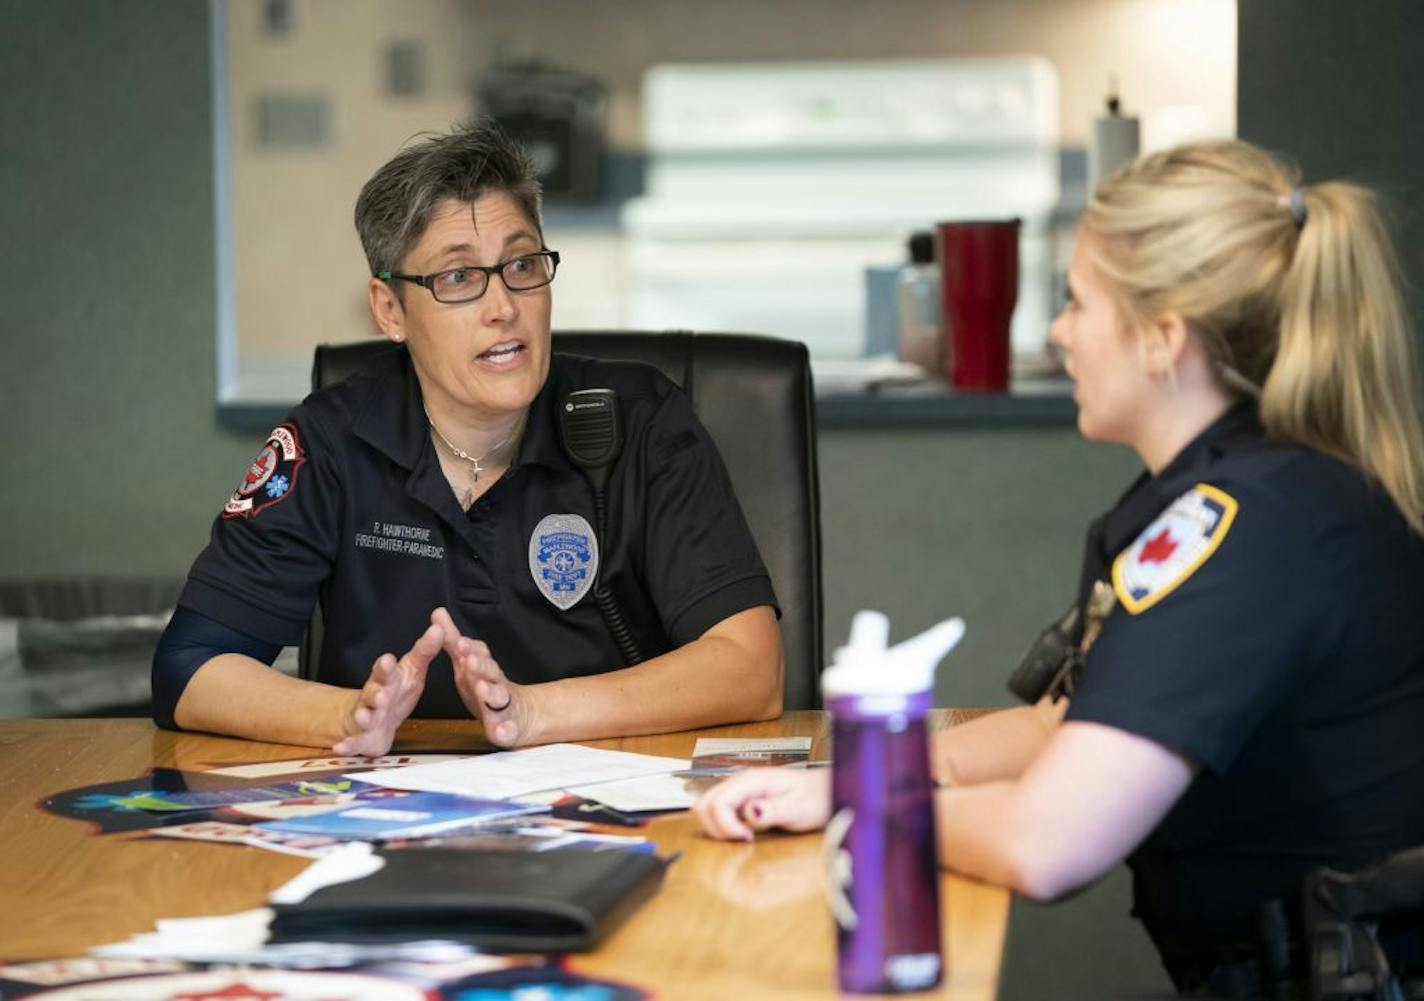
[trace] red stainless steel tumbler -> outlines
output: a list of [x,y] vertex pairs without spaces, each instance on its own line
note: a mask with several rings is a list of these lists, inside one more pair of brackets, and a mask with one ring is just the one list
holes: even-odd
[[997,221],[944,222],[937,225],[942,282],[943,314],[947,331],[947,373],[954,389],[977,391],[1006,391],[1009,383],[1010,325],[1017,298],[1020,219]]

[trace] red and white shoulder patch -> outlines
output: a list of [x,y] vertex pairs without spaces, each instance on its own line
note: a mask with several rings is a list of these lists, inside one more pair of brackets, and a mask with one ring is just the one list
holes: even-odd
[[1192,576],[1213,554],[1227,535],[1239,507],[1238,501],[1218,488],[1203,483],[1178,498],[1149,525],[1114,561],[1112,575],[1114,590],[1122,606],[1131,614],[1137,614],[1155,605]]
[[295,425],[284,423],[273,430],[267,441],[247,470],[245,476],[224,507],[222,514],[223,518],[250,517],[288,497],[295,489],[299,468],[306,461]]

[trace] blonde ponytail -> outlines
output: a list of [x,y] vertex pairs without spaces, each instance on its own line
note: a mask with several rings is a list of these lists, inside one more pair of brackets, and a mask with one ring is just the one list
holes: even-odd
[[1417,532],[1424,532],[1424,445],[1415,354],[1399,289],[1397,264],[1372,193],[1351,183],[1331,182],[1309,188],[1304,199],[1307,212],[1292,262],[1282,284],[1279,347],[1261,398],[1262,420],[1275,437],[1306,444],[1356,464],[1380,483]]
[[1166,311],[1182,314],[1201,339],[1227,392],[1238,393],[1244,383],[1260,387],[1261,418],[1267,433],[1277,440],[1308,446],[1350,462],[1380,484],[1415,531],[1424,535],[1424,444],[1417,369],[1391,244],[1371,194],[1359,186],[1334,182],[1299,190],[1295,172],[1267,153],[1242,141],[1193,143],[1141,158],[1102,182],[1081,218],[1088,255],[1131,327],[1141,330]]

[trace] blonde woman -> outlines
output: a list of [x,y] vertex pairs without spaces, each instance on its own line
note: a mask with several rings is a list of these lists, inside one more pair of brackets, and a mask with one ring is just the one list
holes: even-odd
[[[1082,655],[1036,705],[996,714],[943,736],[935,751],[942,864],[1043,900],[1067,895],[1126,859],[1134,871],[1136,907],[1180,990],[1239,990],[1258,915],[1271,900],[1297,900],[1303,874],[1323,864],[1352,869],[1424,838],[1424,455],[1415,367],[1388,240],[1368,191],[1342,182],[1302,187],[1292,170],[1242,141],[1187,145],[1131,164],[1101,185],[1083,215],[1068,276],[1069,300],[1050,331],[1065,356],[1085,437],[1132,446],[1147,470],[1090,530],[1072,640]],[[826,775],[754,769],[706,794],[696,812],[712,836],[746,839],[771,826],[803,831],[825,823],[830,792]]]

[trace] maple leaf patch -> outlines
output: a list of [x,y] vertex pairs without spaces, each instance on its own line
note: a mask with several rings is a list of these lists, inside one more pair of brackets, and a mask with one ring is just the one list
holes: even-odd
[[1131,614],[1139,614],[1161,601],[1193,575],[1214,553],[1226,536],[1239,508],[1237,501],[1219,488],[1206,484],[1198,484],[1167,507],[1114,561],[1112,572],[1113,587],[1122,606]]
[[1145,563],[1164,563],[1178,547],[1177,543],[1172,539],[1169,527],[1164,527],[1158,534],[1144,543],[1139,554],[1139,561]]

